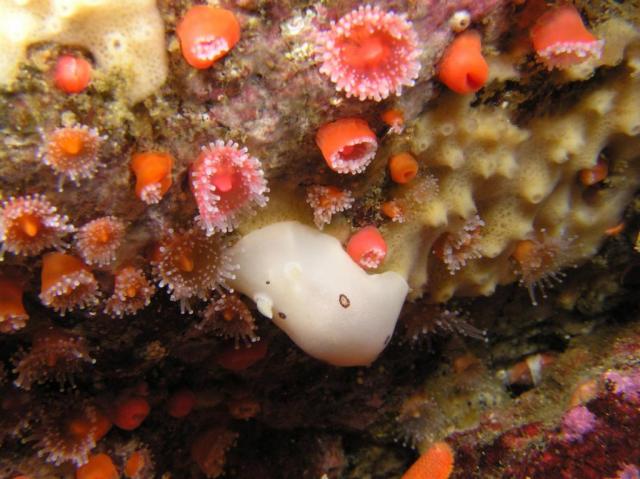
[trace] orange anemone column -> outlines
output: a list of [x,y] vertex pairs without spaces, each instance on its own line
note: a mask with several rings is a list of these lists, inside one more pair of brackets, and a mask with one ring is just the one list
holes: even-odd
[[454,453],[450,446],[444,442],[438,442],[434,444],[423,454],[417,460],[402,477],[401,479],[448,479],[453,471],[454,461]]
[[218,60],[226,55],[240,39],[240,25],[234,14],[229,10],[202,5],[197,5],[188,10],[179,23],[176,30],[181,46],[182,54],[188,64],[197,69],[205,69],[210,67]]
[[365,120],[357,118],[344,118],[322,125],[316,135],[316,142],[328,166],[337,173],[346,174],[355,174],[363,172],[375,155],[378,145],[376,136]]
[[136,177],[135,193],[144,202],[148,204],[153,204],[158,203],[169,189],[172,183],[172,177],[171,173],[174,161],[172,156],[163,152],[150,151],[148,152],[137,153],[132,156],[131,169]]
[[446,50],[439,65],[438,77],[448,88],[457,93],[462,94],[474,93],[482,88],[488,79],[489,67],[481,51],[481,37],[477,31],[466,31],[456,37]]

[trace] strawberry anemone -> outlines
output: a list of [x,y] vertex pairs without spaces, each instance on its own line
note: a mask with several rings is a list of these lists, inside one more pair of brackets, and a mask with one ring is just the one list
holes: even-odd
[[405,211],[402,202],[394,199],[381,203],[380,210],[382,214],[393,222],[402,223],[406,220]]
[[99,454],[91,455],[88,459],[87,463],[80,467],[76,471],[76,479],[118,479],[120,475],[110,456],[100,452]]
[[256,416],[262,409],[259,400],[248,391],[241,390],[232,394],[227,403],[227,407],[230,414],[234,419],[247,420]]
[[328,76],[335,85],[338,91],[344,91],[348,97],[356,97],[362,101],[369,99],[380,101],[393,94],[401,95],[403,87],[413,86],[420,72],[418,37],[411,23],[404,15],[383,11],[377,6],[366,5],[352,11],[341,18],[336,22],[332,22],[329,30],[318,35],[316,49],[318,61],[321,62],[320,72]]
[[566,4],[550,10],[540,17],[530,31],[531,40],[534,48],[540,60],[550,69],[556,68],[564,69],[583,62],[591,58],[597,58],[601,56],[604,44],[604,40],[599,40],[586,28],[578,11],[573,5]]
[[187,63],[196,69],[205,69],[210,67],[218,60],[225,56],[239,41],[241,34],[240,24],[232,11],[205,5],[196,5],[188,10],[177,25],[176,33],[180,41],[182,54]]
[[130,167],[136,178],[135,192],[139,199],[149,205],[158,203],[168,191],[172,184],[172,177],[171,172],[174,161],[173,157],[169,153],[154,151],[147,151],[134,154],[131,161]]
[[23,287],[14,279],[0,276],[0,333],[9,333],[14,332],[24,327],[29,317],[24,307],[22,299],[23,293]]
[[28,391],[33,384],[42,383],[50,379],[54,380],[60,384],[72,382],[73,375],[82,370],[85,364],[93,362],[83,338],[59,328],[49,327],[35,333],[31,348],[28,352],[20,352],[14,360],[15,365],[14,372],[18,375],[13,384]]
[[196,394],[191,390],[186,388],[183,388],[173,393],[168,399],[167,404],[167,411],[169,415],[175,418],[182,418],[188,416],[192,411],[196,404],[197,400]]
[[115,276],[114,289],[113,293],[107,302],[104,312],[118,316],[130,315],[134,314],[148,305],[155,291],[155,287],[147,280],[143,271],[130,265],[117,271]]
[[416,159],[410,153],[402,152],[391,157],[388,165],[391,178],[396,184],[405,184],[410,182],[418,175],[419,165]]
[[131,479],[143,479],[155,477],[154,472],[154,465],[151,452],[148,448],[143,446],[144,447],[139,447],[127,456],[123,467],[124,477]]
[[466,31],[456,37],[453,42],[449,45],[443,55],[438,68],[438,77],[448,88],[457,93],[462,94],[474,93],[483,87],[489,77],[489,68],[481,50],[481,38],[479,33],[475,31]]
[[537,306],[536,290],[540,291],[542,297],[546,298],[546,290],[561,282],[565,275],[560,269],[567,264],[567,251],[573,239],[560,236],[551,236],[543,229],[530,238],[518,241],[512,254],[517,266],[516,272],[520,277],[519,283],[527,288],[532,304]]
[[476,214],[464,222],[458,231],[445,233],[438,238],[433,246],[433,253],[444,263],[448,270],[452,275],[465,266],[468,261],[482,257],[478,244],[481,237],[482,229],[484,226],[484,221]]
[[149,205],[159,203],[162,198],[169,190],[173,181],[171,174],[171,170],[173,167],[173,156],[167,153],[159,151],[148,151],[134,154],[131,158],[131,170],[136,178],[136,196]]
[[363,172],[375,156],[378,146],[376,135],[365,120],[358,118],[343,118],[335,121],[326,123],[318,129],[315,140],[329,168],[340,174],[357,174]]
[[482,341],[486,340],[486,332],[470,323],[468,316],[462,311],[454,309],[447,309],[437,304],[413,304],[405,308],[401,323],[403,327],[403,340],[414,346],[424,343],[430,344],[434,335],[444,336],[453,334],[464,336]]
[[57,209],[42,195],[32,195],[34,196],[12,197],[2,203],[0,210],[0,240],[3,244],[2,251],[8,251],[15,254],[31,256],[39,254],[45,249],[52,247],[58,247],[62,245],[62,237],[74,230],[73,226],[69,225],[67,216],[57,214]]
[[199,156],[191,166],[190,173],[190,185],[198,207],[199,215],[196,219],[209,236],[216,232],[230,232],[237,226],[242,216],[251,212],[255,206],[266,206],[268,189],[260,161],[249,155],[247,148],[242,148],[236,143],[231,141],[225,142],[219,140],[203,148]]
[[223,474],[228,450],[232,447],[238,437],[237,433],[221,426],[216,426],[204,431],[197,436],[191,446],[191,456],[204,474],[210,478],[216,478]]
[[366,269],[374,269],[381,265],[387,253],[387,245],[380,231],[372,224],[361,229],[352,235],[348,241],[346,246],[346,250],[349,255],[357,264]]
[[112,415],[113,422],[118,428],[129,431],[137,429],[150,413],[150,405],[146,398],[141,396],[131,396],[125,394],[115,400],[115,406]]
[[236,372],[245,370],[264,359],[268,352],[268,341],[263,339],[254,343],[242,345],[238,347],[231,345],[222,350],[217,356],[216,361],[221,367],[227,370]]
[[418,479],[422,478],[443,479],[448,479],[452,473],[454,468],[454,452],[450,446],[445,442],[436,442],[427,449],[409,469],[403,474],[402,479]]
[[99,409],[92,405],[85,405],[78,407],[72,399],[69,406],[50,411],[43,415],[40,426],[36,433],[38,440],[35,446],[39,457],[44,457],[47,462],[58,465],[68,461],[80,466],[88,462],[90,451],[95,447],[97,443],[111,429],[111,423]]
[[43,304],[52,308],[63,316],[69,311],[85,308],[96,304],[100,295],[97,280],[87,266],[79,259],[71,255],[54,252],[44,255],[41,276],[41,288],[40,299]]
[[44,163],[50,166],[55,171],[77,183],[79,179],[92,178],[99,167],[99,151],[104,139],[96,130],[83,125],[58,128],[49,134],[46,140],[46,148],[43,158]]
[[121,220],[113,216],[106,216],[94,220],[86,224],[80,228],[76,235],[76,245],[79,253],[87,264],[107,265],[113,262],[116,258],[116,253],[122,242],[125,232],[125,225]]
[[238,295],[232,294],[222,295],[218,300],[211,303],[205,310],[203,314],[203,320],[197,327],[202,330],[212,330],[216,335],[234,340],[237,348],[241,341],[247,344],[260,340],[255,331],[257,329],[253,315],[247,306]]
[[381,119],[389,128],[389,132],[397,134],[401,134],[404,130],[405,124],[404,113],[399,109],[393,108],[386,110],[380,115]]
[[342,190],[333,186],[313,185],[307,189],[307,195],[306,200],[313,210],[314,223],[319,229],[323,229],[324,225],[330,223],[333,215],[347,210],[352,207],[354,200],[352,193],[348,190]]
[[54,85],[60,90],[66,93],[79,93],[85,90],[89,84],[91,79],[92,69],[91,64],[85,59],[79,56],[69,55],[62,55],[57,59],[54,74]]
[[226,281],[234,277],[233,271],[235,267],[231,264],[224,245],[219,239],[207,237],[201,229],[195,228],[182,232],[175,232],[170,229],[154,251],[152,259],[153,272],[161,287],[166,286],[171,296],[171,300],[180,302],[182,312],[191,311],[189,300],[195,296],[205,300],[213,290],[225,287]]

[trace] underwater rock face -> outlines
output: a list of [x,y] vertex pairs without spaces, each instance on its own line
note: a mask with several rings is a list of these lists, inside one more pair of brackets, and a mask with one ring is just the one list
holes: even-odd
[[295,479],[436,476],[440,478],[539,477],[623,478],[637,475],[640,459],[627,452],[639,449],[638,387],[640,206],[640,8],[633,2],[579,0],[561,5],[539,0],[305,1],[224,0],[208,4],[186,0],[0,0],[0,478],[154,477]]

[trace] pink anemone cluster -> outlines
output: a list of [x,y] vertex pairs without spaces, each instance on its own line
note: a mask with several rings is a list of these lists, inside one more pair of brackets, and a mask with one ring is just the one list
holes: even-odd
[[319,34],[317,41],[317,58],[321,63],[320,72],[328,76],[335,83],[337,91],[344,91],[347,96],[353,96],[362,101],[369,99],[380,101],[392,94],[400,95],[404,86],[413,86],[420,71],[418,37],[412,25],[404,15],[383,11],[377,6],[366,5],[352,11],[336,22],[332,22],[329,30]]

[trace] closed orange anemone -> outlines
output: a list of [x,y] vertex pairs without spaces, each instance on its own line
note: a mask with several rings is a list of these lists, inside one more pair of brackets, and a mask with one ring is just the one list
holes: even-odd
[[88,271],[88,269],[81,260],[71,255],[56,252],[52,252],[43,256],[43,265],[41,275],[41,287],[42,291],[48,290],[64,277],[71,274],[81,271]]
[[0,332],[6,333],[14,331],[23,327],[26,323],[28,316],[24,307],[22,299],[23,293],[23,288],[14,280],[7,278],[0,277]]
[[119,474],[112,460],[108,455],[102,453],[100,454],[90,456],[88,462],[76,470],[76,479],[119,479]]
[[227,452],[235,442],[238,436],[236,432],[227,429],[223,426],[215,426],[201,433],[196,437],[191,446],[191,457],[206,477],[215,478],[220,476],[224,472],[224,468]]
[[566,68],[583,62],[591,57],[600,57],[603,46],[603,41],[599,40],[586,28],[578,11],[573,5],[562,5],[547,12],[538,19],[530,32],[532,44],[540,60],[550,68]]
[[63,55],[57,59],[54,74],[54,84],[60,90],[66,93],[78,93],[84,91],[89,84],[91,77],[91,64],[84,58],[71,55]]
[[114,424],[121,429],[130,431],[138,428],[149,414],[150,410],[150,406],[147,400],[142,397],[129,397],[129,398],[118,399],[113,418]]
[[170,395],[167,405],[167,410],[169,415],[175,418],[182,418],[190,414],[196,403],[196,397],[192,390],[186,389],[182,389]]
[[418,172],[419,166],[417,161],[411,154],[404,152],[392,156],[389,161],[389,168],[391,177],[394,182],[401,184],[405,184],[414,179]]
[[389,200],[391,201],[384,202],[381,206],[381,212],[387,217],[393,221],[402,223],[405,218],[404,212],[402,206],[395,200]]
[[453,471],[454,461],[454,453],[450,446],[444,442],[437,442],[430,447],[425,453],[421,455],[418,459],[404,474],[401,479],[448,479]]
[[51,307],[63,315],[69,310],[80,309],[97,304],[99,294],[97,281],[92,273],[81,260],[73,256],[56,252],[44,254],[41,276],[41,290],[40,299],[44,305]]
[[256,416],[261,410],[261,405],[257,399],[246,392],[242,392],[234,395],[230,400],[228,404],[228,409],[231,416],[236,419],[247,420]]
[[386,125],[390,127],[390,131],[396,133],[402,133],[404,126],[404,115],[401,110],[392,108],[385,111],[381,114],[381,119]]
[[524,264],[530,262],[532,258],[536,252],[536,243],[531,240],[520,240],[516,245],[514,252],[512,253],[512,257],[520,264]]
[[126,462],[124,466],[124,473],[127,478],[136,478],[146,465],[145,455],[140,451],[134,451],[129,457]]
[[618,224],[606,229],[605,231],[605,235],[610,236],[616,236],[623,232],[626,226],[624,222],[622,222],[618,223]]
[[197,5],[188,10],[177,26],[176,32],[180,40],[182,54],[188,64],[198,69],[207,69],[218,60],[226,55],[240,39],[240,25],[233,12],[225,9],[212,7],[205,5]]
[[235,372],[245,370],[261,360],[266,356],[268,349],[268,344],[266,340],[261,340],[249,345],[240,345],[237,348],[233,346],[226,348],[218,355],[217,360],[218,364],[225,369]]
[[327,164],[332,170],[342,174],[349,173],[354,174],[363,172],[375,155],[378,146],[376,136],[366,121],[358,118],[344,118],[322,125],[316,135],[316,143],[320,149]]
[[131,164],[131,168],[136,178],[136,184],[135,191],[137,196],[143,201],[148,204],[154,204],[159,202],[170,187],[172,183],[172,177],[171,172],[173,164],[173,157],[167,153],[152,151],[133,154]]
[[488,79],[489,67],[481,51],[481,37],[477,31],[466,31],[456,37],[446,50],[439,65],[438,77],[448,88],[457,93],[462,94],[472,93],[481,89]]
[[370,269],[376,268],[381,264],[385,257],[387,252],[387,246],[385,241],[378,229],[375,226],[371,225],[361,229],[352,236],[347,243],[346,250],[350,257],[358,264],[362,267]]
[[608,166],[605,161],[599,160],[596,165],[591,168],[585,169],[580,170],[579,175],[580,180],[583,185],[587,186],[591,186],[596,184],[602,181],[607,178],[608,174]]
[[67,425],[67,430],[71,436],[79,440],[90,436],[94,442],[97,442],[107,434],[111,428],[112,424],[108,418],[98,410],[93,410],[91,415],[84,413],[71,418]]

